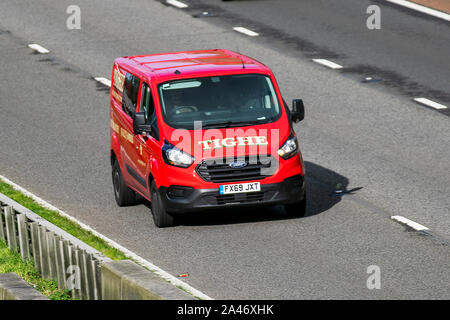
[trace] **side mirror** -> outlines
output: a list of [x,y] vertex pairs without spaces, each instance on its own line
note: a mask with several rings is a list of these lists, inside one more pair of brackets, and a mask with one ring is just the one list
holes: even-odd
[[145,115],[145,112],[136,112],[133,117],[133,130],[135,135],[146,133],[150,133],[152,130],[151,125],[147,123]]
[[303,120],[305,115],[305,111],[303,101],[302,99],[294,99],[292,105],[292,110],[291,115],[292,121],[296,123]]

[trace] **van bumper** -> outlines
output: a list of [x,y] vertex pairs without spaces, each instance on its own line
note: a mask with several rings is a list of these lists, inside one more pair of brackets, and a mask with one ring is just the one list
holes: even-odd
[[243,193],[224,195],[219,195],[219,188],[215,189],[195,189],[191,187],[181,186],[160,187],[159,190],[161,198],[168,212],[175,213],[183,213],[207,210],[224,209],[239,207],[248,207],[287,204],[300,202],[304,198],[305,192],[305,184],[303,175],[296,175],[286,179],[279,183],[269,184],[261,184],[261,191],[257,192]]

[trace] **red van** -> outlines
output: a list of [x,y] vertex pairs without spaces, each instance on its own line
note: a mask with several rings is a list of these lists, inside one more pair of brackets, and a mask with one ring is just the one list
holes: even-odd
[[253,59],[228,50],[217,49],[156,54],[117,58],[114,62],[110,95],[110,123],[112,176],[115,199],[120,207],[134,204],[137,193],[151,202],[151,210],[156,227],[166,227],[174,224],[174,214],[211,209],[223,209],[246,206],[284,205],[288,214],[298,216],[305,215],[306,201],[303,161],[292,123],[304,119],[304,107],[301,99],[294,100],[292,110],[288,108],[282,97],[274,75],[268,67]]

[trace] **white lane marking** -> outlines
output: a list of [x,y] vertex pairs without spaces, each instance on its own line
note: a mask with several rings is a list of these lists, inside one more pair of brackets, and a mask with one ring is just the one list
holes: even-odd
[[46,54],[50,52],[49,50],[43,47],[38,44],[29,44],[28,47],[42,54]]
[[317,63],[328,67],[332,69],[340,69],[344,67],[340,65],[328,60],[324,59],[312,59],[313,61]]
[[174,6],[178,8],[185,8],[189,6],[184,3],[176,0],[166,0],[166,4],[167,3]]
[[243,27],[233,27],[234,30],[238,32],[242,33],[248,36],[255,37],[253,36],[257,36],[260,34],[258,33]]
[[447,21],[450,21],[450,14],[444,13],[444,12],[429,8],[425,6],[410,2],[411,1],[401,0],[386,0],[386,1],[418,11],[423,13],[437,17],[443,19]]
[[440,104],[428,99],[424,98],[414,98],[413,100],[417,102],[433,108],[436,109],[447,109],[447,106]]
[[103,77],[95,77],[94,79],[99,82],[105,85],[106,86],[111,87],[111,81]]
[[0,174],[0,179],[11,186],[16,190],[31,198],[40,205],[50,210],[56,211],[62,216],[78,224],[82,228],[98,237],[108,243],[110,246],[115,248],[122,252],[129,258],[146,267],[153,272],[174,285],[182,288],[194,296],[204,300],[214,300],[202,292],[196,289],[148,261],[122,246],[116,242],[103,235],[92,228],[73,217],[32,193],[3,176]]
[[414,229],[418,231],[429,230],[428,228],[424,226],[409,219],[402,216],[391,216],[391,220],[392,219],[399,222],[403,224],[405,224]]

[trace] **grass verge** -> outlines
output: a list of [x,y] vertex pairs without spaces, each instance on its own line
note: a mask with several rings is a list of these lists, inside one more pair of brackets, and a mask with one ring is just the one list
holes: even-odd
[[44,295],[53,300],[71,300],[70,292],[58,289],[57,283],[52,280],[46,280],[41,278],[32,261],[23,261],[20,254],[12,253],[4,242],[0,239],[0,273],[5,273],[14,272]]
[[76,223],[62,216],[57,212],[43,207],[37,203],[31,198],[14,189],[14,188],[0,179],[0,192],[22,205],[53,224],[64,230],[75,237],[101,252],[106,256],[114,260],[122,260],[127,258],[122,252],[110,246],[104,241],[90,232],[83,229]]

